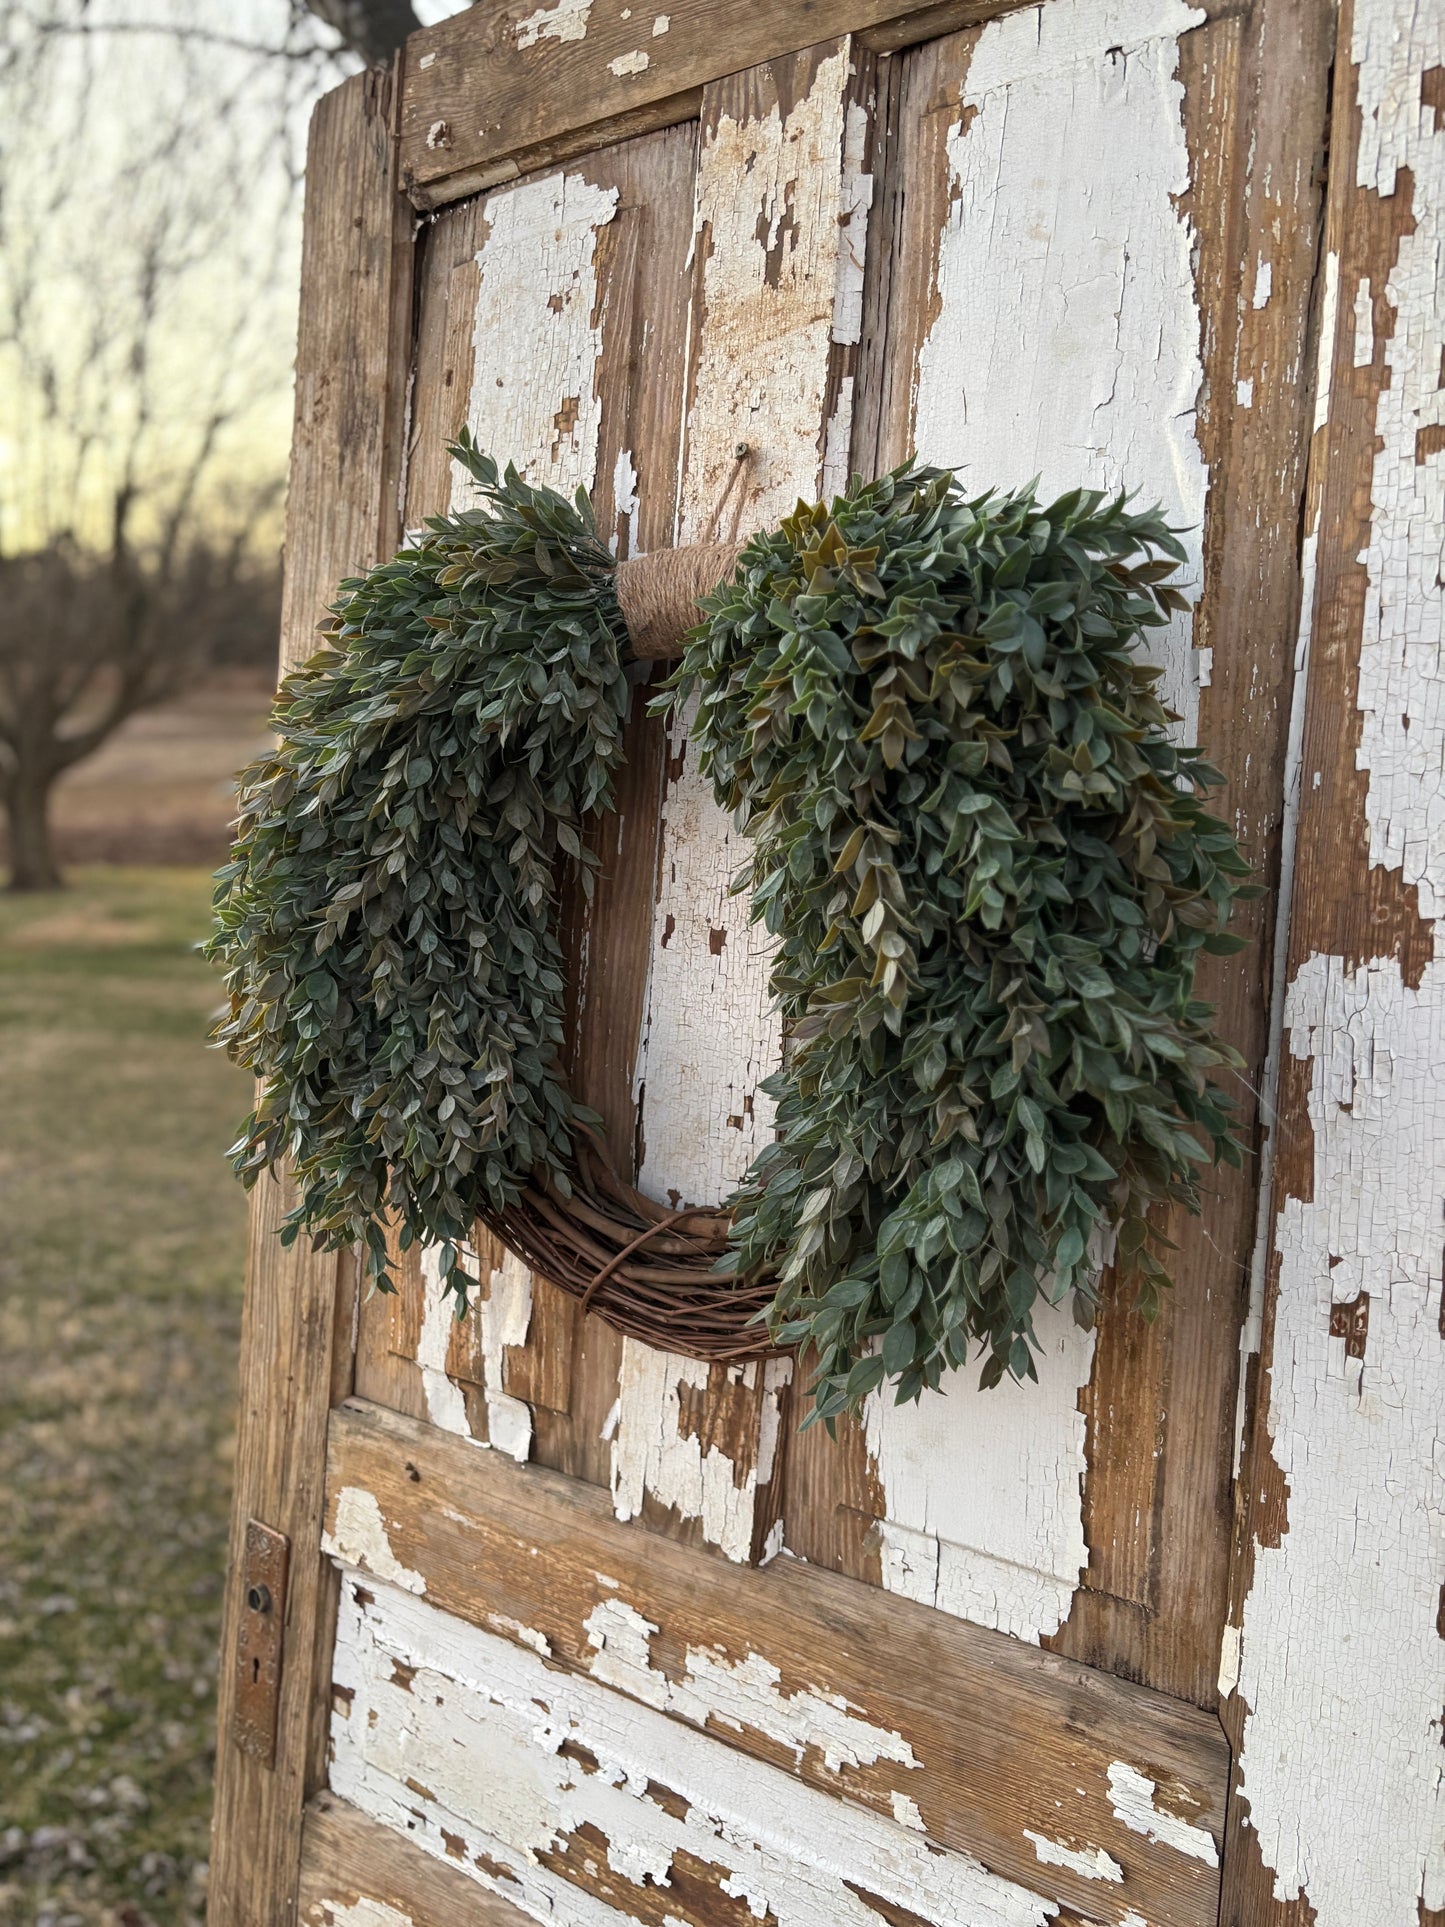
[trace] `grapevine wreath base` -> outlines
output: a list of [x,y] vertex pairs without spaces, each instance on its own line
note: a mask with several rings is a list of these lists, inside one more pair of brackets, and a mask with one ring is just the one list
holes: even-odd
[[[745,544],[615,564],[580,493],[574,504],[498,469],[464,439],[453,451],[477,480],[484,505],[441,518],[392,561],[342,586],[322,650],[282,685],[276,750],[244,773],[234,859],[219,875],[211,956],[224,964],[232,1009],[217,1034],[262,1085],[233,1157],[245,1181],[289,1157],[301,1191],[282,1236],[366,1246],[371,1277],[388,1286],[387,1230],[441,1247],[441,1276],[464,1310],[470,1280],[457,1259],[477,1218],[536,1269],[622,1330],[682,1354],[727,1360],[805,1344],[817,1354],[813,1415],[831,1419],[888,1379],[907,1400],[976,1354],[985,1384],[1032,1375],[1036,1305],[1068,1299],[1081,1323],[1094,1315],[1096,1234],[1109,1232],[1148,1316],[1167,1277],[1145,1214],[1161,1200],[1199,1209],[1199,1166],[1240,1155],[1213,1072],[1239,1065],[1192,994],[1197,954],[1238,947],[1223,929],[1247,871],[1229,831],[1199,801],[1218,773],[1173,740],[1140,641],[1185,603],[1170,579],[1184,552],[1159,516],[1083,490],[1041,507],[1031,491],[966,498],[950,473],[915,465],[796,514]],[[612,805],[632,658],[676,653],[683,656],[659,703],[697,703],[689,734],[717,796],[750,838],[751,912],[777,939],[772,981],[789,1042],[786,1064],[764,1087],[778,1102],[778,1131],[724,1208],[664,1210],[618,1177],[598,1126],[562,1079],[564,967],[556,924],[564,863],[591,886],[584,823]]]

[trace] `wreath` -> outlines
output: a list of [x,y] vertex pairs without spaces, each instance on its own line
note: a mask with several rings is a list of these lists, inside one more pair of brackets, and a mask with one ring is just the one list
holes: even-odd
[[1106,1240],[1150,1316],[1168,1276],[1147,1212],[1160,1201],[1200,1209],[1200,1167],[1241,1156],[1214,1073],[1241,1065],[1192,994],[1198,953],[1239,947],[1223,927],[1248,872],[1231,833],[1200,800],[1221,778],[1193,749],[1176,745],[1140,640],[1184,603],[1170,579],[1184,552],[1160,516],[1082,489],[1042,507],[1031,490],[966,498],[949,472],[914,465],[797,513],[744,547],[733,577],[706,598],[660,706],[697,702],[692,734],[716,793],[751,839],[751,912],[777,939],[772,981],[788,1040],[785,1064],[765,1087],[778,1101],[777,1134],[723,1208],[664,1210],[616,1176],[596,1117],[573,1099],[562,1076],[564,967],[557,925],[564,866],[590,886],[586,820],[611,808],[627,703],[628,640],[614,568],[588,506],[504,474],[464,436],[452,451],[477,481],[483,505],[437,519],[390,563],[342,584],[322,650],[281,685],[277,748],[243,773],[234,857],[219,874],[210,957],[224,966],[231,1010],[216,1035],[262,1082],[232,1159],[247,1184],[287,1156],[300,1190],[281,1236],[365,1247],[370,1277],[390,1286],[386,1228],[440,1247],[442,1280],[464,1311],[471,1279],[459,1261],[475,1219],[614,1324],[672,1349],[716,1359],[805,1344],[817,1353],[813,1416],[830,1420],[890,1379],[901,1402],[979,1354],[984,1385],[1034,1375],[1036,1306],[1064,1300],[1089,1324]]

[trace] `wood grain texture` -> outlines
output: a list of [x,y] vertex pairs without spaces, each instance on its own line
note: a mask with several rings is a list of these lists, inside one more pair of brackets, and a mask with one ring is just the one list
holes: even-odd
[[[1213,1921],[1218,1887],[1210,1841],[1220,1826],[1227,1755],[1216,1721],[1189,1706],[782,1557],[761,1571],[734,1570],[726,1586],[702,1585],[696,1553],[613,1520],[604,1497],[535,1467],[517,1467],[418,1424],[353,1400],[333,1419],[327,1544],[340,1563],[419,1593],[431,1606],[547,1655],[549,1661],[658,1708],[816,1786],[888,1815],[915,1811],[929,1836],[1014,1881],[1077,1906],[1091,1919],[1124,1922],[1129,1908],[1158,1925]],[[1129,1770],[1151,1781],[1160,1808],[1191,1828],[1182,1851],[1130,1826],[1116,1811]],[[1123,1871],[1105,1882],[1041,1859],[1029,1833],[1079,1852],[1103,1849]]]
[[1441,740],[1435,692],[1445,658],[1445,595],[1439,563],[1445,314],[1439,261],[1445,241],[1445,35],[1437,9],[1355,0],[1340,9],[1328,167],[1328,206],[1317,293],[1314,433],[1302,530],[1308,592],[1300,632],[1300,730],[1287,787],[1298,814],[1292,837],[1292,897],[1275,1007],[1273,1191],[1262,1219],[1259,1315],[1228,1630],[1221,1666],[1222,1716],[1236,1748],[1221,1919],[1229,1927],[1349,1927],[1366,1920],[1438,1921],[1445,1913],[1445,1868],[1440,1857],[1440,1708],[1445,1682],[1440,1603],[1445,1537],[1439,1478],[1440,1416],[1445,1404],[1440,1218],[1445,1205],[1445,1120],[1439,1100],[1445,1005],[1439,974],[1445,903],[1440,864]]
[[477,1883],[414,1847],[394,1830],[376,1822],[325,1792],[308,1806],[304,1824],[300,1886],[299,1927],[525,1927],[528,1915],[479,1887]]
[[[312,1708],[335,1603],[334,1580],[318,1551],[327,1413],[333,1389],[347,1389],[351,1264],[300,1243],[285,1251],[274,1234],[293,1198],[288,1180],[263,1179],[253,1195],[241,1359],[241,1395],[232,1524],[233,1573],[248,1517],[284,1533],[292,1545],[275,1767],[248,1758],[231,1742],[232,1670],[222,1664],[218,1709],[218,1755],[209,1914],[213,1927],[271,1927],[295,1919],[302,1808],[315,1767]],[[341,577],[378,561],[395,542],[403,332],[409,318],[409,220],[396,183],[390,76],[373,73],[350,80],[317,105],[310,134],[303,267],[307,290],[299,338],[282,635],[283,669],[312,653],[316,626]],[[223,1612],[222,1655],[235,1649],[240,1605],[232,1582]]]
[[484,0],[484,5],[411,36],[404,54],[402,152],[407,189],[418,206],[435,207],[527,172],[564,162],[603,143],[695,118],[703,87],[841,35],[875,32],[880,50],[891,51],[962,24],[1004,12],[1011,0],[975,0],[973,5],[903,6],[896,0],[770,0],[766,6],[729,6],[721,16],[715,0],[678,0],[669,6],[620,9],[554,0],[534,8],[528,0]]

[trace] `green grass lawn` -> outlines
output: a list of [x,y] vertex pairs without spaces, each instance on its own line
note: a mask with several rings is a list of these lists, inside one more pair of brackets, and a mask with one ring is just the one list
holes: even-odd
[[180,1927],[203,1914],[212,1767],[216,1647],[229,1489],[246,1206],[222,1155],[247,1102],[249,1079],[202,1043],[220,988],[192,947],[207,925],[210,882],[203,870],[109,868],[77,872],[69,891],[41,898],[0,898],[0,1922],[9,1927]]

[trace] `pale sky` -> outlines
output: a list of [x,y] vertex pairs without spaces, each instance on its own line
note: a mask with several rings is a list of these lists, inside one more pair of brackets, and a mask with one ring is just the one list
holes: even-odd
[[[356,63],[297,56],[334,38],[318,23],[290,36],[291,56],[248,52],[287,45],[287,0],[37,0],[8,0],[0,43],[0,549],[14,551],[68,528],[87,541],[103,539],[126,452],[153,502],[136,521],[145,534],[184,483],[209,420],[223,416],[199,494],[217,527],[249,519],[267,543],[279,532],[278,505],[256,506],[262,490],[284,474],[289,435],[300,229],[299,176],[311,103]],[[427,22],[458,10],[459,0],[426,0],[417,8]]]

